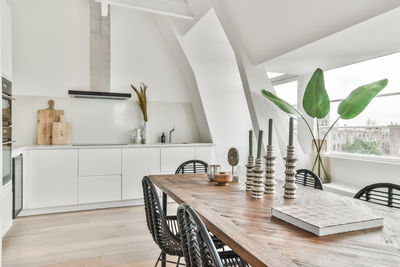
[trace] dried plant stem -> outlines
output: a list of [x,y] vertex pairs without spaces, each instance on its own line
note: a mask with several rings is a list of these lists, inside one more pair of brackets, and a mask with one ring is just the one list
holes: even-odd
[[133,85],[131,84],[132,89],[134,90],[138,97],[138,104],[142,112],[144,119],[145,123],[146,122],[148,121],[147,108],[147,94],[146,96],[147,87],[148,86],[143,83],[141,83],[140,86],[140,91]]

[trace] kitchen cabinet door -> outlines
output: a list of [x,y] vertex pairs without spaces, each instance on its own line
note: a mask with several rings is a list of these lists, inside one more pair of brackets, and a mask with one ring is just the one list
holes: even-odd
[[156,174],[160,173],[160,148],[122,148],[122,200],[133,199],[143,199],[142,186],[141,181],[144,176],[152,174]]
[[121,175],[113,175],[107,176],[97,176],[79,177],[79,204],[104,202],[115,201],[121,200]]
[[121,174],[121,148],[90,148],[86,149],[79,149],[79,176],[87,176],[110,175],[114,175]]
[[24,197],[28,198],[24,201],[24,207],[30,209],[37,208],[52,207],[68,205],[74,205],[78,204],[78,149],[52,149],[50,150],[31,150],[26,152],[28,158],[24,162],[27,166],[27,172],[23,175],[27,183],[24,183]]
[[2,66],[1,70],[3,75],[7,77],[7,79],[12,80],[12,30],[11,26],[12,20],[11,13],[11,9],[9,5],[6,0],[1,0],[1,62]]
[[164,147],[166,148],[161,148],[161,172],[164,173],[174,173],[181,164],[186,161],[195,159],[195,147]]
[[12,223],[12,199],[13,201],[12,185],[10,181],[8,184],[1,189],[0,195],[1,203],[0,210],[1,214],[0,218],[1,222],[0,221],[1,231],[2,236],[4,236],[11,227]]

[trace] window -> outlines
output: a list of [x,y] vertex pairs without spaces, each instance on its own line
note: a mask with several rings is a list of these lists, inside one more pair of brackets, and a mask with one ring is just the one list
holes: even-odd
[[274,89],[277,96],[283,99],[293,106],[297,106],[297,92],[298,88],[297,81],[290,81],[292,82],[282,83],[278,85],[274,85]]
[[[297,107],[297,97],[298,87],[297,76],[288,74],[277,73],[267,72],[268,77],[270,78],[276,95],[295,107]],[[297,121],[295,118],[294,123],[294,133],[296,139],[297,137]]]
[[[361,85],[376,81],[384,78],[388,78],[389,82],[388,86],[378,95],[360,115],[353,119],[349,120],[339,120],[335,127],[331,131],[328,141],[328,146],[330,150],[335,150],[349,153],[366,154],[395,157],[400,157],[400,115],[397,111],[400,104],[400,52],[386,56],[326,71],[325,74],[325,83],[328,94],[331,100],[331,110],[329,116],[330,124],[338,117],[337,109],[342,99],[346,98],[350,93],[354,89]],[[342,142],[331,137],[337,135],[342,135],[346,141]]]

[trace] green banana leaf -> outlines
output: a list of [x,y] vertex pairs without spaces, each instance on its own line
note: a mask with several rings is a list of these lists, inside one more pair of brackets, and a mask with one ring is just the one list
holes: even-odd
[[365,85],[359,87],[352,91],[348,97],[342,101],[338,107],[338,113],[341,119],[351,119],[357,116],[365,109],[375,96],[379,93],[386,87],[388,83],[387,78],[382,80],[378,81]]
[[262,95],[264,96],[272,102],[277,106],[283,111],[289,114],[294,115],[301,114],[300,111],[299,111],[287,102],[274,94],[268,91],[264,90],[262,90]]
[[303,101],[303,107],[305,112],[311,117],[320,119],[324,118],[328,115],[330,108],[330,100],[325,88],[324,77],[324,72],[319,68],[316,69],[308,83],[304,94]]

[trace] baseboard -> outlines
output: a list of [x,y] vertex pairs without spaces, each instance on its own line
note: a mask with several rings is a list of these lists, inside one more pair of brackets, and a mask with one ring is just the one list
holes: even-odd
[[23,209],[18,217],[30,216],[35,215],[49,214],[67,212],[77,211],[92,210],[96,209],[113,208],[119,207],[136,206],[144,204],[143,199],[137,199],[135,200],[128,200],[108,202],[97,203],[87,204],[76,205],[64,206],[44,208],[30,209]]

